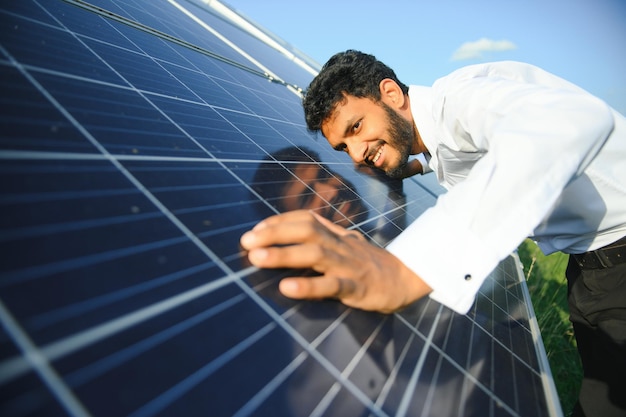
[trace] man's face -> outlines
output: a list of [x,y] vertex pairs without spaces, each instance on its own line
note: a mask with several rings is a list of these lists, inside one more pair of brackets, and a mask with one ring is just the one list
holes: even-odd
[[351,224],[347,219],[358,214],[362,207],[356,202],[354,194],[334,175],[316,165],[310,164],[303,164],[296,167],[294,171],[299,180],[295,180],[287,185],[284,190],[284,196],[281,200],[282,209],[288,211],[302,209],[312,210],[340,225],[346,227]]
[[359,98],[352,96],[346,96],[344,101],[338,104],[335,110],[331,115],[322,125],[322,132],[332,147],[337,150],[348,152],[351,158],[358,164],[365,164],[383,170],[389,177],[400,177],[407,162],[413,145],[416,141],[416,134],[412,124],[383,102],[376,102],[368,98]]

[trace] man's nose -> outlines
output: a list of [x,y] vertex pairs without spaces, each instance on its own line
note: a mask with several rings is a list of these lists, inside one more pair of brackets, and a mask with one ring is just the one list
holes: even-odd
[[349,155],[354,162],[358,164],[364,164],[367,156],[367,145],[365,142],[354,139],[346,143]]

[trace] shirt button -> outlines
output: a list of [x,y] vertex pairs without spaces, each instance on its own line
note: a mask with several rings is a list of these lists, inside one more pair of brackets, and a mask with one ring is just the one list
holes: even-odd
[[468,275],[465,275],[464,279],[466,280],[464,281],[469,281],[473,278],[472,277],[470,274],[466,274]]

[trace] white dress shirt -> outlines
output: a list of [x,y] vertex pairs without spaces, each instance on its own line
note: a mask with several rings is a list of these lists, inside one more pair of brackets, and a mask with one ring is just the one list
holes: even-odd
[[416,220],[387,247],[433,289],[431,297],[458,312],[465,313],[470,308],[481,285],[490,272],[528,236],[537,242],[545,254],[557,251],[580,253],[607,245],[626,235],[626,118],[581,88],[531,65],[514,62],[500,62],[466,67],[436,81],[432,87],[410,86],[409,94],[412,113],[418,130],[431,156],[429,164],[441,184],[449,190],[439,198],[436,204]]

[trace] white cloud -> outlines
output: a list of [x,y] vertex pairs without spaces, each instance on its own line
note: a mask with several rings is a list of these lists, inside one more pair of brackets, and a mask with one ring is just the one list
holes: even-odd
[[517,49],[517,47],[513,42],[506,40],[501,40],[497,41],[486,38],[482,38],[476,41],[463,43],[453,54],[451,59],[454,61],[481,58],[485,52],[497,52]]

